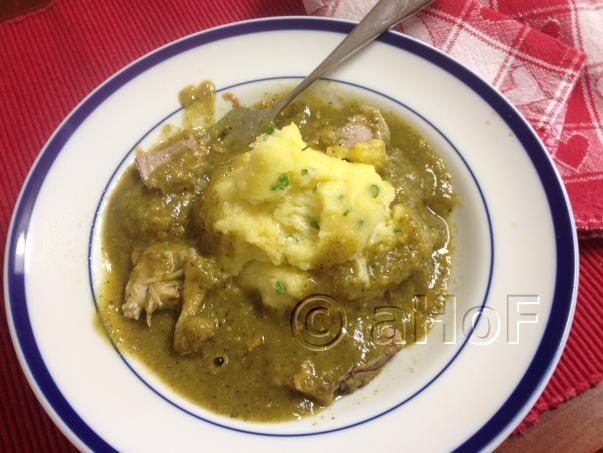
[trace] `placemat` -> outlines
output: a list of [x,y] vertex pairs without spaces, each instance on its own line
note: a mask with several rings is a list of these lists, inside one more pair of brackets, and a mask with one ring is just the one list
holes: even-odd
[[[90,92],[112,74],[134,60],[157,47],[188,34],[211,27],[235,21],[281,15],[302,15],[306,12],[301,0],[224,0],[220,2],[193,0],[57,0],[43,10],[0,25],[0,168],[0,251],[3,257],[10,218],[21,187],[29,170],[44,144],[66,115]],[[603,376],[603,357],[602,328],[597,321],[603,314],[603,304],[598,288],[603,281],[603,239],[580,242],[582,274],[575,322],[562,359],[550,383],[532,411],[520,426],[520,430],[537,419],[539,413],[557,405],[600,381]],[[50,420],[36,399],[21,370],[12,345],[5,316],[1,318],[0,403],[3,409],[0,414],[0,448],[4,451],[32,451],[60,452],[76,451]]]

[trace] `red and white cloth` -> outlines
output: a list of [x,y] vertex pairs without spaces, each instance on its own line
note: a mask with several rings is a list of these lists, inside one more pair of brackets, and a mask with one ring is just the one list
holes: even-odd
[[[488,81],[513,103],[534,128],[547,147],[566,186],[580,237],[603,237],[603,0],[436,0],[435,3],[393,28],[442,50],[467,66]],[[309,15],[340,18],[359,21],[378,0],[302,0]]]

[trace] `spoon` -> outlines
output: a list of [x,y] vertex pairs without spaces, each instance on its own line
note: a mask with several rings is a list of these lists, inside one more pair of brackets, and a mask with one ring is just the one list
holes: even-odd
[[303,91],[323,75],[353,53],[372,41],[395,24],[408,17],[434,1],[435,0],[380,0],[363,19],[320,65],[286,96],[273,106],[266,109],[256,109],[245,107],[237,107],[231,110],[208,131],[207,137],[210,142],[219,141],[228,147],[227,141],[247,148],[258,136],[267,131],[278,114],[282,110]]

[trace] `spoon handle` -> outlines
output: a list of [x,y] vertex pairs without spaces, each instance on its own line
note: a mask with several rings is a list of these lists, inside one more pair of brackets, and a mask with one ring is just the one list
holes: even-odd
[[304,90],[332,68],[361,48],[372,41],[395,24],[408,17],[435,0],[380,0],[350,33],[317,68],[283,99],[272,108],[275,115]]

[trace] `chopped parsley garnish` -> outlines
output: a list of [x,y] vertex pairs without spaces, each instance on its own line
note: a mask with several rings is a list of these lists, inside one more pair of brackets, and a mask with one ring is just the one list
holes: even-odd
[[307,145],[303,148],[302,147],[302,151],[304,151],[310,148],[310,145],[309,144]]
[[310,228],[311,227],[315,229],[320,229],[318,222],[314,221],[316,220],[311,220],[310,224]]
[[270,190],[284,190],[288,185],[289,187],[289,179],[288,175],[285,173],[278,176],[278,182],[275,184],[271,185]]
[[287,239],[290,238],[292,238],[294,240],[296,241],[294,242],[299,242],[299,241],[295,236],[291,235],[287,236]]
[[301,175],[306,175],[308,174],[308,170],[306,169],[302,169],[301,171]]
[[399,227],[394,227],[393,230],[394,233],[399,233],[402,229]]
[[274,285],[273,286],[276,292],[279,296],[285,293],[286,291],[286,290],[282,282],[278,280],[274,283]]
[[343,212],[343,216],[346,216],[351,212],[352,208],[351,206],[349,207]]
[[365,224],[365,220],[361,220],[358,222],[358,226],[361,227]]
[[345,195],[341,194],[337,196],[338,200],[343,200],[344,196]]
[[267,127],[266,132],[267,135],[272,135],[274,133],[275,129],[274,127],[270,125],[270,126]]
[[372,197],[376,197],[378,196],[380,192],[380,187],[374,184],[369,187],[370,194],[371,192]]

